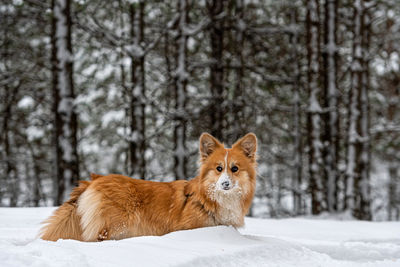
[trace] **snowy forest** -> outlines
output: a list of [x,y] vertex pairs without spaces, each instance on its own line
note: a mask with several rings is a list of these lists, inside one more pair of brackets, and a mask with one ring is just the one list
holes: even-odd
[[259,140],[257,190],[250,216],[262,217],[323,216],[337,215],[364,220],[400,220],[400,2],[396,0],[157,0],[0,0],[0,207],[30,207],[60,205],[78,180],[89,180],[91,174],[121,173],[136,178],[159,181],[194,178],[198,168],[198,138],[202,132],[208,132],[229,146],[246,132],[254,132]]

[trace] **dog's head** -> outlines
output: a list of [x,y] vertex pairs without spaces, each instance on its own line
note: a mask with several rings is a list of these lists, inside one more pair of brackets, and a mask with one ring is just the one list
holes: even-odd
[[221,198],[232,197],[246,197],[253,194],[254,190],[256,175],[256,162],[257,138],[253,133],[249,133],[237,141],[231,148],[227,148],[214,137],[207,133],[203,133],[200,138],[200,159],[201,163],[200,170],[200,176],[204,187],[208,191],[207,195],[212,199],[220,202]]

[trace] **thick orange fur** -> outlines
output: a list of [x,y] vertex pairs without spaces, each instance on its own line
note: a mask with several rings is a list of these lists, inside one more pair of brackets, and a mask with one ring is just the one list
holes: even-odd
[[60,239],[71,239],[82,240],[82,232],[80,224],[80,217],[77,213],[77,201],[79,197],[86,189],[90,183],[87,181],[81,181],[79,186],[74,189],[71,194],[69,200],[62,205],[54,212],[52,216],[45,221],[46,226],[42,228],[40,234],[42,239],[53,241]]
[[[74,239],[84,241],[99,241],[111,239],[121,239],[135,236],[152,235],[162,235],[173,231],[220,225],[232,225],[236,227],[243,226],[244,218],[248,211],[254,194],[256,178],[256,138],[254,134],[247,135],[234,144],[232,148],[227,148],[212,136],[208,134],[203,134],[200,139],[200,145],[201,165],[199,175],[190,181],[156,182],[133,179],[122,175],[112,174],[104,176],[91,174],[92,180],[83,182],[71,193],[71,199],[58,208],[47,221],[41,232],[41,239],[54,241],[60,239]],[[219,189],[222,173],[231,180],[232,189],[227,190]],[[232,166],[238,167],[238,171],[232,172]],[[224,171],[216,170],[219,165]]]

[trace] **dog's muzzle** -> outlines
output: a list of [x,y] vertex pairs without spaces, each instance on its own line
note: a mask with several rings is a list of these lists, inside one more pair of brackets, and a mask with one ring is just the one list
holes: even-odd
[[229,190],[233,188],[233,183],[230,177],[227,173],[222,173],[217,182],[217,185],[218,189],[223,190]]
[[231,187],[232,183],[228,180],[225,181],[221,183],[222,189],[227,190],[231,189]]

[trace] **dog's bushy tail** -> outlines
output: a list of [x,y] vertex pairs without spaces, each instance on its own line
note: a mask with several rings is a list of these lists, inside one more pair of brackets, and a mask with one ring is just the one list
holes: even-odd
[[88,181],[81,181],[78,187],[74,188],[70,195],[70,199],[58,208],[47,220],[42,223],[46,224],[41,228],[39,235],[43,240],[56,241],[59,239],[69,239],[82,240],[82,230],[80,224],[80,217],[77,213],[77,202],[79,197],[87,188],[91,183]]

